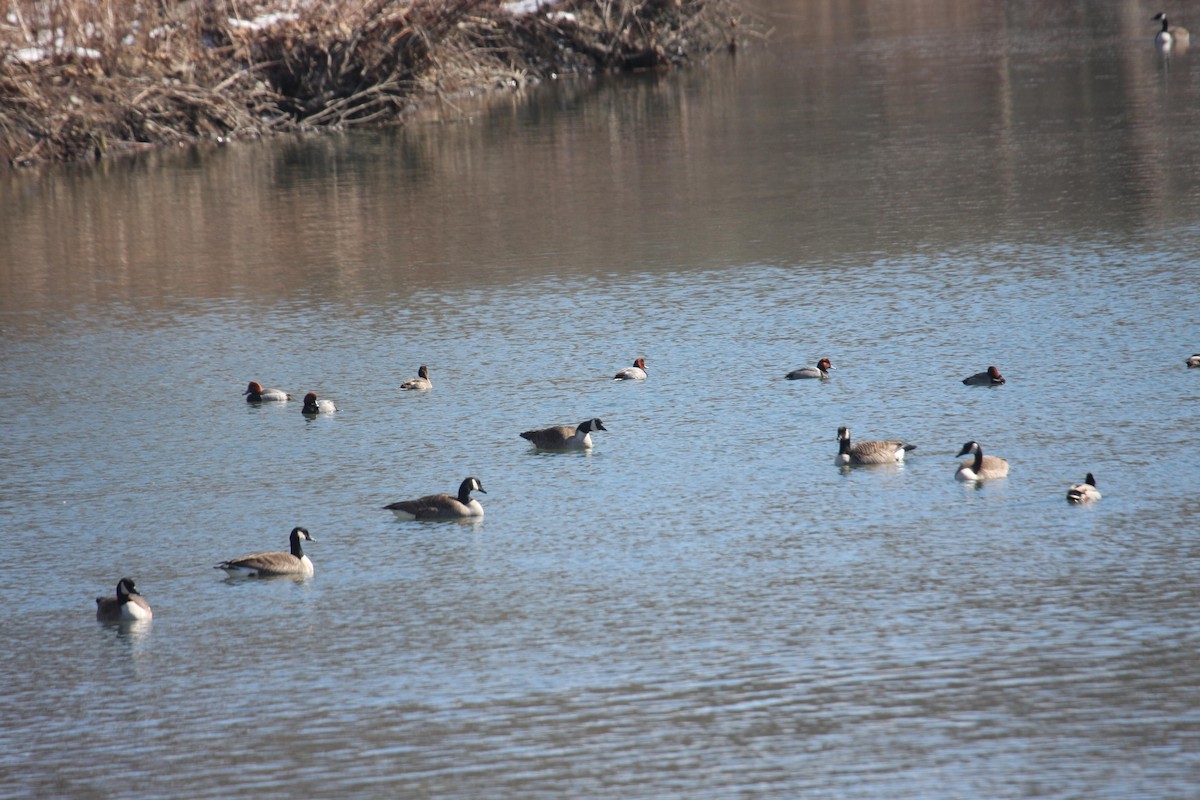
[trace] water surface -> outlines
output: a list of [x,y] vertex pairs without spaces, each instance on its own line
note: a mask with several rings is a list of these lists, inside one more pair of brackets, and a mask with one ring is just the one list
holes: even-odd
[[[465,116],[390,130],[163,155],[92,170],[12,174],[0,186],[0,507],[8,657],[0,667],[0,795],[18,797],[881,797],[1177,798],[1194,796],[1200,765],[1199,613],[1195,438],[1200,372],[1183,364],[1200,346],[1194,291],[1200,242],[1200,190],[1186,165],[1200,163],[1200,60],[1154,53],[1152,8],[1095,3],[763,5],[773,40],[687,73],[557,84]],[[312,530],[313,580],[227,581],[211,564],[253,550],[281,548],[294,524]],[[456,487],[467,474],[483,480],[486,519],[467,525],[394,521],[384,503]],[[842,471],[832,464],[840,424],[860,438],[904,438],[918,446],[904,466]],[[608,427],[589,454],[536,454],[517,433],[599,415]],[[156,610],[153,623],[130,629],[96,624],[91,602],[131,574]],[[1013,463],[1009,479],[977,487],[954,482],[955,452],[971,438]],[[335,399],[338,414],[308,421],[297,402],[251,407],[239,397],[248,380]],[[1105,497],[1092,508],[1068,507],[1064,492],[1091,470]],[[827,355],[836,367],[831,381],[783,381],[783,375]],[[995,363],[1009,380],[1002,388],[963,387],[960,379]],[[395,389],[427,363],[436,388],[424,395]],[[614,383],[609,376],[644,355],[646,383]]]

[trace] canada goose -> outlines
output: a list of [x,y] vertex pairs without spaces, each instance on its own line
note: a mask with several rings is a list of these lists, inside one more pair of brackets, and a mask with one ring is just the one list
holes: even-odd
[[479,480],[473,477],[467,477],[460,485],[457,496],[446,494],[433,494],[413,500],[401,501],[383,507],[392,511],[401,519],[446,519],[479,518],[484,516],[484,511],[479,501],[470,497],[472,490],[487,494]]
[[841,465],[862,465],[893,464],[904,461],[906,452],[917,447],[899,440],[873,440],[863,441],[852,445],[850,430],[844,426],[838,429],[837,438],[839,445],[839,451],[835,458],[835,463]]
[[1096,487],[1095,480],[1093,474],[1088,472],[1083,483],[1072,485],[1067,492],[1067,501],[1074,504],[1081,504],[1094,501],[1100,499],[1102,495]]
[[638,358],[633,361],[633,366],[621,370],[614,376],[614,380],[645,380],[647,376],[645,363],[643,358]]
[[1190,35],[1187,29],[1177,26],[1170,26],[1167,17],[1163,11],[1152,17],[1152,21],[1162,20],[1162,29],[1156,34],[1155,43],[1158,48],[1164,50],[1173,47],[1181,51],[1187,49],[1190,43]]
[[254,403],[272,401],[286,401],[292,399],[291,395],[281,390],[275,389],[263,389],[262,385],[256,381],[250,381],[247,390],[243,393],[246,397],[247,402]]
[[1187,359],[1186,363],[1189,368],[1200,367],[1200,354],[1195,354]]
[[963,385],[1001,385],[1006,382],[996,366],[989,366],[986,371],[977,373],[962,380]]
[[302,409],[302,414],[311,415],[326,413],[332,413],[337,410],[335,405],[332,401],[325,399],[318,399],[316,393],[309,391],[304,398],[304,405]]
[[151,620],[153,615],[151,608],[145,599],[136,589],[134,579],[124,576],[118,582],[115,596],[96,598],[96,616],[99,621],[110,622],[138,621]]
[[301,540],[316,542],[305,527],[294,527],[289,535],[290,549],[288,553],[275,551],[254,553],[218,563],[214,568],[225,570],[230,576],[263,577],[278,575],[313,575],[314,565],[302,549]]
[[978,442],[971,441],[964,444],[961,450],[956,457],[972,454],[976,457],[972,461],[962,462],[955,474],[955,479],[962,481],[980,481],[1005,477],[1009,470],[1009,464],[1005,459],[993,456],[985,456]]
[[595,418],[582,422],[577,426],[555,426],[543,429],[522,432],[520,436],[531,442],[539,449],[584,449],[591,448],[593,444],[590,434],[592,430],[603,431],[607,430],[600,419]]
[[419,391],[430,390],[432,386],[427,365],[420,365],[418,372],[418,377],[410,379],[401,384],[400,390],[410,391],[414,390]]
[[829,379],[828,371],[834,369],[829,358],[826,357],[819,360],[815,367],[805,367],[794,370],[786,375],[786,379],[790,380],[803,379]]

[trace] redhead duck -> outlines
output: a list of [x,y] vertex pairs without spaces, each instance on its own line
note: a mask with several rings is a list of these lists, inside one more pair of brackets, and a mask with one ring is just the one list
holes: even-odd
[[309,391],[304,398],[304,405],[301,412],[306,415],[312,415],[335,412],[337,409],[333,401],[325,399],[318,399],[316,393]]
[[828,371],[834,369],[828,357],[819,360],[815,367],[805,367],[797,369],[787,374],[786,378],[789,380],[804,379],[820,379],[824,380],[829,378]]
[[614,375],[614,380],[645,380],[647,377],[645,362],[643,358],[636,358],[632,366],[621,370]]
[[986,371],[980,372],[963,379],[962,383],[965,385],[1001,385],[1006,382],[996,366],[989,366]]
[[281,390],[275,389],[264,389],[260,383],[256,381],[250,381],[248,387],[244,393],[248,402],[254,403],[274,401],[287,401],[292,399],[291,395]]

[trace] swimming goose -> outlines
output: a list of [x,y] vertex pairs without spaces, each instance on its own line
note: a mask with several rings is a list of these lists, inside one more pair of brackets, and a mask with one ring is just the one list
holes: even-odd
[[786,378],[789,380],[802,379],[829,379],[828,371],[834,369],[828,357],[820,359],[817,363],[815,367],[805,367],[797,369],[787,374]]
[[246,395],[247,402],[255,403],[269,401],[286,401],[292,399],[291,395],[281,390],[275,389],[264,389],[260,383],[256,381],[250,381],[247,390],[242,394]]
[[1200,367],[1200,354],[1195,354],[1187,359],[1186,363],[1189,368]]
[[290,534],[290,553],[274,551],[254,553],[218,563],[214,568],[224,570],[231,576],[254,577],[263,577],[279,575],[312,575],[314,571],[313,563],[304,552],[301,544],[302,540],[312,542],[316,541],[305,527],[294,527]]
[[600,419],[595,418],[582,422],[577,426],[556,426],[544,429],[522,432],[520,436],[530,441],[539,449],[584,449],[591,448],[593,444],[590,434],[592,430],[603,431],[607,430]]
[[638,358],[633,362],[633,366],[621,370],[614,376],[614,380],[645,380],[647,376],[645,363],[643,358]]
[[422,391],[432,389],[432,384],[429,375],[428,369],[426,365],[420,365],[418,372],[418,377],[410,379],[401,384],[400,390],[411,391],[411,390]]
[[145,599],[136,589],[134,579],[127,577],[123,577],[118,582],[115,596],[96,598],[96,616],[98,620],[106,622],[116,622],[150,620],[153,616],[151,608]]
[[332,401],[325,399],[318,399],[316,393],[309,391],[304,398],[304,405],[302,409],[302,414],[308,415],[312,415],[324,413],[332,413],[337,410],[335,405]]
[[1163,11],[1152,17],[1152,21],[1162,20],[1162,29],[1156,34],[1155,43],[1158,48],[1165,50],[1171,48],[1173,44],[1176,49],[1183,50],[1187,49],[1190,43],[1190,35],[1187,29],[1177,26],[1170,26],[1167,17]]
[[1001,385],[1006,382],[996,366],[989,366],[986,371],[977,373],[962,380],[963,385]]
[[903,461],[907,451],[915,449],[915,445],[908,444],[899,440],[873,440],[863,441],[852,445],[850,430],[844,426],[838,429],[837,439],[839,443],[839,451],[835,458],[835,463],[841,465],[860,465],[891,464]]
[[1081,504],[1094,501],[1100,499],[1102,495],[1096,487],[1095,480],[1093,474],[1088,472],[1084,482],[1079,484],[1073,485],[1067,491],[1067,501],[1074,504]]
[[1005,477],[1009,470],[1009,464],[1005,459],[993,456],[985,456],[978,442],[971,441],[964,444],[961,450],[956,457],[974,454],[974,460],[962,462],[955,474],[956,479],[962,481],[980,481]]
[[425,496],[414,500],[401,501],[387,505],[385,509],[393,511],[399,519],[446,519],[479,518],[484,517],[484,511],[479,501],[470,497],[472,491],[486,493],[479,480],[473,477],[467,477],[460,485],[457,496],[446,494],[437,494]]

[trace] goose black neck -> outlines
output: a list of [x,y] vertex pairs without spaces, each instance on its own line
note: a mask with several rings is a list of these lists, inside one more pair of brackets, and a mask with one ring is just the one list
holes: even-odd
[[845,436],[839,438],[839,455],[848,455],[851,450],[851,442],[848,434]]
[[983,464],[983,453],[982,448],[977,446],[973,463],[972,469],[977,475],[981,472]]
[[290,551],[293,556],[299,559],[303,557],[304,553],[302,548],[301,537],[298,532],[293,531],[290,537]]
[[458,493],[458,498],[459,502],[465,505],[469,504],[470,500],[470,494],[472,490],[471,480],[468,479],[463,481],[460,485]]

